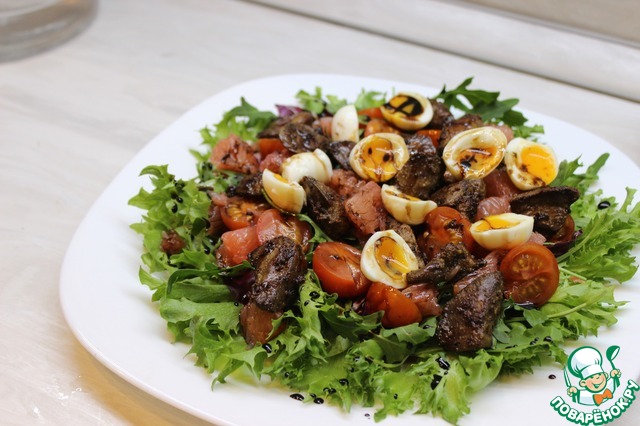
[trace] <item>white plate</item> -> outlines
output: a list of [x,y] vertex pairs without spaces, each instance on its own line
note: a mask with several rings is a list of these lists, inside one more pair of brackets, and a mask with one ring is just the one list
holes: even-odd
[[[93,356],[118,375],[143,390],[170,404],[201,418],[219,424],[278,426],[289,423],[286,419],[299,419],[306,425],[372,424],[372,410],[356,407],[348,414],[331,405],[304,404],[287,397],[291,392],[271,386],[235,381],[210,389],[211,378],[200,368],[193,365],[194,358],[185,356],[189,348],[186,344],[170,344],[171,338],[148,289],[139,283],[137,274],[142,247],[140,238],[128,226],[140,220],[141,211],[126,204],[147,180],[138,176],[141,169],[148,164],[169,164],[171,172],[182,178],[195,177],[195,162],[187,150],[200,147],[199,128],[217,122],[224,112],[239,104],[240,96],[260,109],[274,109],[274,103],[292,104],[299,89],[311,91],[317,86],[322,87],[325,94],[335,94],[354,100],[362,88],[390,93],[394,90],[414,90],[433,97],[439,89],[368,78],[332,75],[286,75],[251,81],[231,88],[208,99],[185,114],[148,144],[119,174],[95,203],[79,227],[68,249],[61,273],[60,298],[66,320],[78,339]],[[561,369],[552,365],[536,369],[533,375],[499,380],[474,397],[470,414],[461,420],[461,424],[511,424],[513,420],[558,423],[559,417],[549,405],[552,397],[566,394]],[[575,159],[579,154],[588,165],[602,152],[611,152],[610,160],[601,173],[601,185],[610,196],[624,197],[624,186],[640,183],[640,169],[613,146],[584,130],[544,115],[526,112],[532,123],[544,124],[546,131],[545,141],[553,145],[560,159]],[[616,291],[617,298],[632,302],[618,311],[619,324],[587,341],[603,352],[612,343],[622,348],[615,363],[626,379],[640,377],[640,350],[634,324],[640,322],[640,293],[636,279]],[[398,419],[390,418],[382,423],[407,425],[444,424],[441,419],[407,414]],[[549,374],[556,374],[557,380],[549,380]]]

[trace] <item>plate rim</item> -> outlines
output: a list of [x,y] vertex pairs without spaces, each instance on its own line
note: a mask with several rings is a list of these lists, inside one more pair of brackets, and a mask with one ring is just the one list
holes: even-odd
[[[415,86],[433,90],[434,89],[419,84],[342,74],[304,73],[269,76],[243,82],[227,88],[204,99],[182,114],[143,146],[123,167],[94,201],[76,229],[65,253],[60,272],[59,301],[62,308],[64,318],[75,337],[87,351],[103,365],[129,383],[160,400],[202,419],[216,422],[220,424],[235,424],[228,420],[200,410],[184,402],[167,395],[140,379],[120,365],[114,364],[105,352],[99,348],[95,344],[78,325],[71,313],[73,308],[69,306],[68,287],[64,284],[69,282],[73,265],[73,252],[76,248],[88,223],[100,208],[103,201],[121,179],[131,171],[130,169],[148,154],[162,137],[173,129],[181,127],[182,121],[194,111],[198,110],[210,102],[245,87],[285,80],[294,80],[323,81],[329,79],[356,79],[367,82],[376,82],[383,84]],[[525,113],[543,117],[548,120],[557,122],[573,131],[583,132],[606,144],[606,151],[617,157],[626,159],[640,176],[640,169],[623,152],[600,137],[571,123],[541,113],[537,113],[524,109],[520,109]],[[434,420],[431,416],[425,416],[430,420]],[[139,250],[137,261],[142,252]],[[193,369],[201,368],[191,365]],[[139,282],[135,282],[139,286],[143,287]],[[150,301],[150,291],[147,292]],[[467,419],[471,414],[462,418]],[[637,276],[633,279],[637,281]]]

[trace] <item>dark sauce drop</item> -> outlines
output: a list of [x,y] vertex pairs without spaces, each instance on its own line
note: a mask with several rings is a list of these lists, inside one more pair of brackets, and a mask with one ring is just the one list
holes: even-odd
[[339,380],[339,383],[344,386],[348,386],[349,382],[349,381],[345,378]]
[[387,109],[391,109],[393,111],[398,111],[402,112],[407,115],[411,116],[415,116],[421,114],[423,110],[422,106],[418,100],[412,97],[406,96],[401,97],[403,98],[398,98],[394,99],[396,104],[401,100],[403,101],[398,105],[394,105],[390,102],[388,102],[384,105]]
[[605,209],[610,207],[611,206],[610,202],[607,201],[603,201],[599,203],[597,207],[599,209]]
[[270,344],[266,343],[267,344],[262,345],[262,347],[267,353],[271,353],[272,352],[272,348]]
[[316,291],[312,291],[309,295],[312,300],[314,300],[320,297],[320,294],[317,292]]
[[442,378],[442,376],[436,375],[435,374],[430,386],[432,390],[436,390],[435,389],[438,385],[440,382]]
[[552,379],[556,379],[556,376],[553,374],[552,374],[548,376],[548,378],[554,380]]
[[171,209],[172,213],[176,213],[178,210],[178,206],[175,204],[174,204]]
[[298,401],[302,401],[304,400],[304,396],[298,393],[295,393],[290,395],[291,398],[296,400]]
[[450,368],[450,364],[444,359],[442,357],[438,357],[436,361],[437,361],[439,365],[442,369],[447,370]]
[[324,403],[324,399],[319,397],[315,397],[317,398],[314,398],[313,402],[316,404],[322,404]]
[[535,308],[535,305],[531,302],[526,302],[517,304],[519,306],[524,309],[530,310]]

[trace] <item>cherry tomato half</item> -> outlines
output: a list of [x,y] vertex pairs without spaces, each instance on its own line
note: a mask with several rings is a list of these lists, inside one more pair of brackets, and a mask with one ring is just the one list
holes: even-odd
[[268,203],[260,201],[255,201],[241,197],[230,197],[220,211],[221,218],[226,227],[231,230],[235,230],[255,224],[260,215],[271,207]]
[[429,137],[431,141],[435,148],[439,148],[439,141],[442,131],[438,129],[424,129],[416,131],[418,132],[415,133],[418,134]]
[[318,245],[313,253],[312,266],[321,283],[323,290],[329,293],[336,293],[339,297],[346,298],[353,298],[361,295],[367,292],[371,283],[362,273],[360,267],[360,259],[361,255],[360,251],[350,245],[338,242],[325,242]]
[[280,236],[286,236],[292,239],[302,246],[303,250],[306,252],[308,248],[308,243],[312,236],[312,230],[309,224],[298,219],[294,216],[284,215],[280,213],[277,209],[270,209],[263,212],[257,220],[256,225],[256,229],[260,245],[275,237]]
[[372,313],[380,311],[385,311],[381,322],[384,327],[389,328],[398,327],[421,321],[422,317],[419,309],[415,303],[400,291],[390,286],[380,283],[374,282],[369,288],[366,298],[367,312]]
[[471,224],[469,220],[463,217],[460,212],[450,207],[443,206],[439,206],[426,215],[427,231],[419,238],[419,244],[421,248],[426,254],[429,259],[433,258],[446,244],[453,243],[463,243],[467,250],[472,251],[475,246],[475,242],[471,234],[470,229]]
[[510,297],[517,303],[531,303],[538,307],[547,302],[555,292],[559,283],[559,270],[556,258],[548,248],[536,243],[525,243],[510,250],[501,262],[500,269],[505,281],[505,297]]
[[370,119],[383,119],[383,116],[380,107],[371,107],[373,108],[369,108],[363,109],[358,111],[358,115],[362,115],[366,116]]

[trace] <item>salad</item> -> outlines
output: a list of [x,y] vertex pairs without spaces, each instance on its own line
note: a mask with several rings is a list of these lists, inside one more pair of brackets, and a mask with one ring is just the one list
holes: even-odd
[[[563,342],[594,334],[616,322],[615,310],[624,303],[614,299],[615,285],[631,278],[637,269],[631,250],[640,239],[640,208],[633,204],[634,189],[620,202],[590,189],[607,158],[606,154],[584,170],[579,160],[557,162],[552,150],[539,141],[544,128],[529,125],[523,115],[514,109],[517,99],[499,100],[499,93],[469,89],[470,78],[454,89],[441,91],[430,99],[419,93],[382,93],[363,90],[355,101],[323,94],[321,88],[297,93],[297,105],[276,105],[277,113],[258,110],[243,98],[214,127],[201,129],[204,150],[193,153],[197,164],[197,177],[177,180],[166,165],[147,166],[141,174],[151,176],[152,190],[142,189],[129,203],[146,211],[142,221],[131,226],[144,237],[140,281],[153,290],[153,297],[176,340],[188,343],[199,364],[212,374],[214,383],[224,383],[229,375],[243,371],[281,383],[299,400],[333,404],[348,410],[354,404],[376,407],[375,420],[407,411],[437,415],[452,423],[469,412],[471,396],[502,375],[529,373],[542,362],[566,363]],[[523,164],[512,159],[544,159]]]

